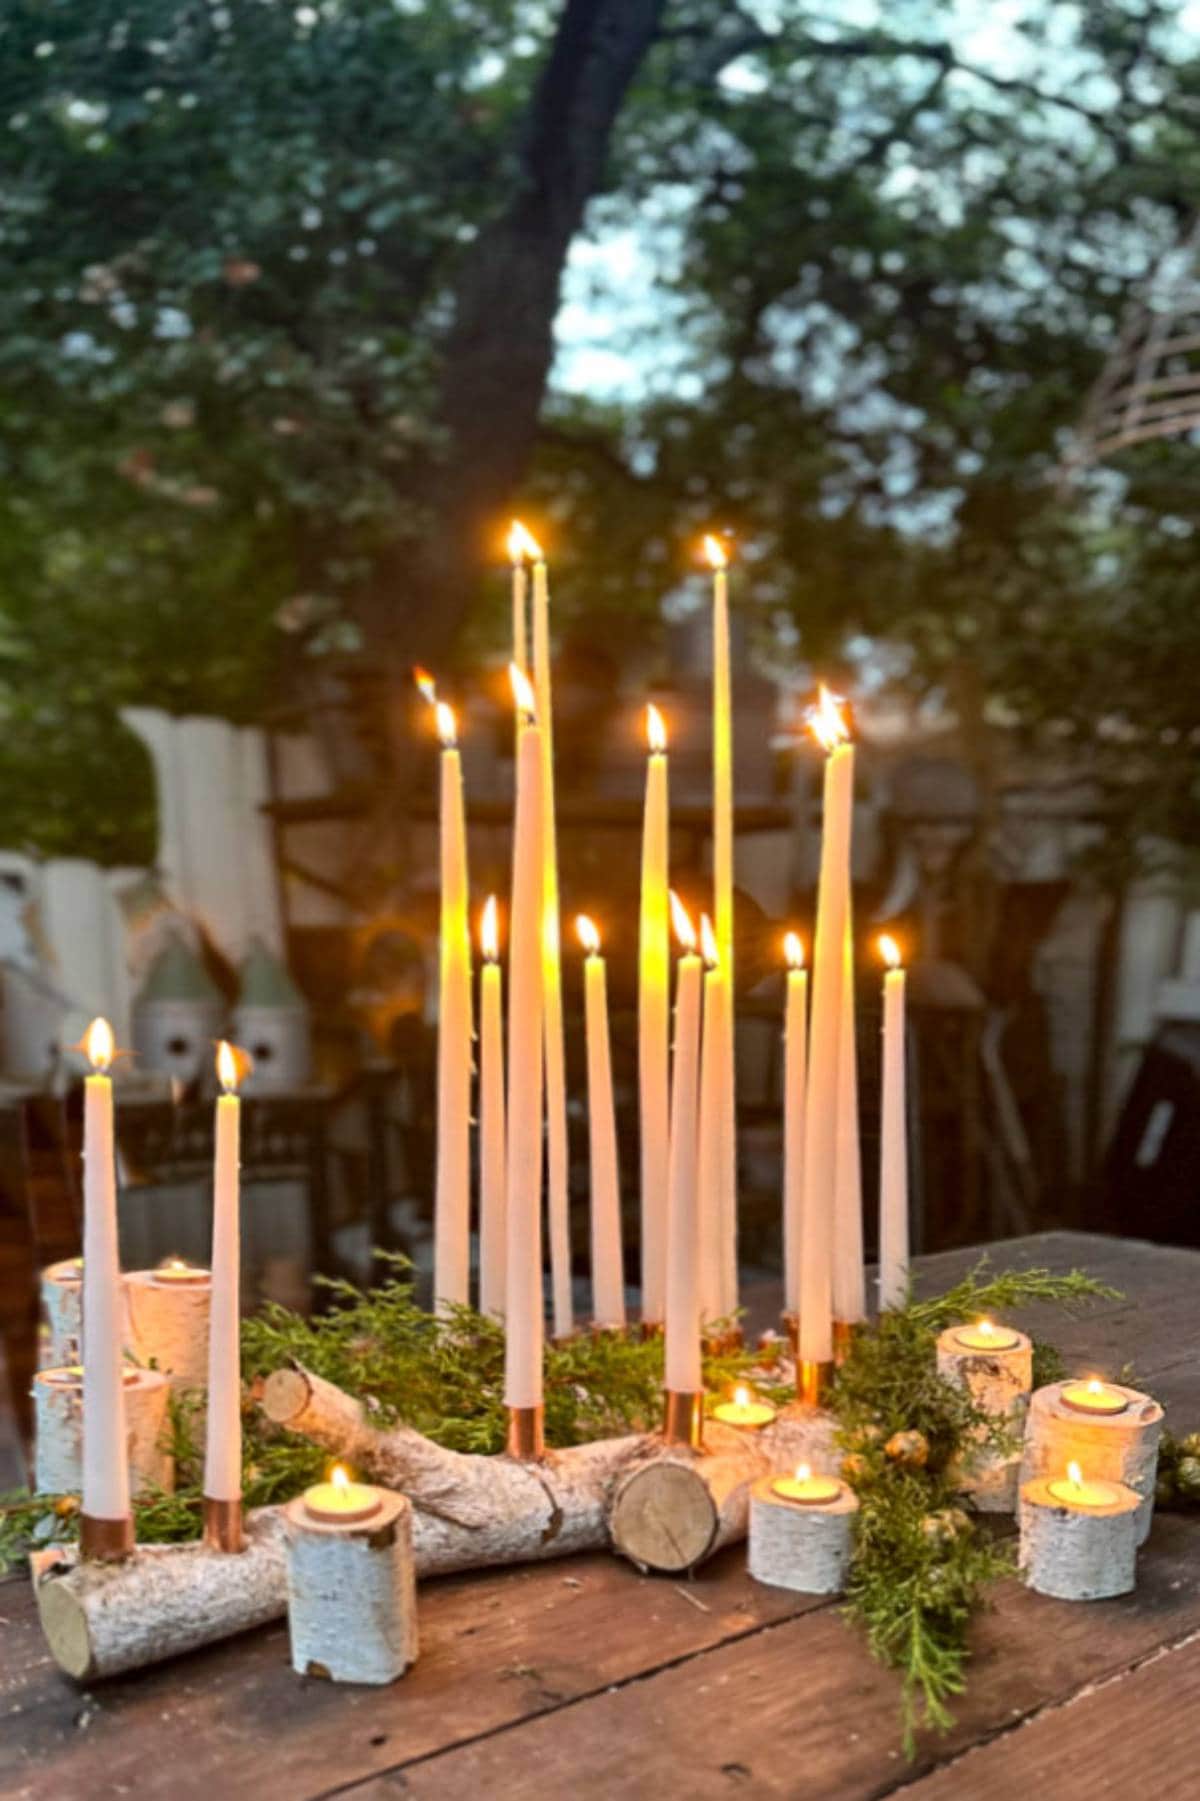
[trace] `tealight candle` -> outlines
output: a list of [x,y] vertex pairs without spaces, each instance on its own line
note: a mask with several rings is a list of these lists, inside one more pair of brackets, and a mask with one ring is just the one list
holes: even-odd
[[166,1285],[201,1285],[210,1281],[210,1273],[205,1269],[193,1266],[181,1259],[173,1258],[162,1262],[152,1272],[152,1280],[156,1283]]
[[771,1481],[772,1492],[784,1499],[806,1506],[823,1505],[839,1498],[843,1486],[839,1479],[824,1475],[814,1475],[809,1464],[799,1463],[793,1475],[776,1477]]
[[1061,1399],[1065,1405],[1079,1412],[1107,1417],[1125,1412],[1129,1405],[1128,1397],[1121,1391],[1107,1386],[1098,1379],[1092,1378],[1085,1382],[1081,1381],[1065,1385],[1061,1392]]
[[990,1319],[983,1318],[971,1326],[958,1328],[955,1333],[956,1342],[965,1349],[984,1351],[1005,1351],[1015,1349],[1020,1341],[1020,1334],[1009,1328],[996,1326]]
[[54,1272],[57,1280],[65,1283],[76,1284],[82,1282],[83,1270],[83,1261],[82,1256],[59,1263],[54,1266]]
[[383,1503],[380,1489],[371,1485],[353,1482],[344,1467],[337,1465],[332,1470],[328,1481],[314,1485],[304,1491],[303,1499],[306,1516],[315,1522],[345,1525],[365,1520],[379,1512]]
[[734,1391],[732,1400],[720,1403],[713,1410],[713,1418],[721,1423],[750,1430],[758,1430],[772,1423],[776,1417],[776,1409],[770,1404],[753,1398],[749,1389],[744,1386],[737,1386]]
[[1089,1508],[1099,1508],[1108,1506],[1118,1499],[1121,1491],[1116,1484],[1094,1479],[1084,1480],[1080,1464],[1071,1461],[1068,1465],[1066,1478],[1048,1482],[1048,1493],[1056,1500],[1070,1507]]

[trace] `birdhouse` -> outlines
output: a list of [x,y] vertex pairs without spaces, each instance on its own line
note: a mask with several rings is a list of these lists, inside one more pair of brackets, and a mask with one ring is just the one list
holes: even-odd
[[152,965],[133,1007],[132,1033],[134,1049],[141,1068],[162,1073],[187,1084],[211,1070],[213,1041],[221,1036],[226,1002],[198,955],[178,935],[172,934]]
[[309,1013],[307,1005],[284,965],[256,939],[240,968],[240,989],[233,1017],[233,1033],[236,1043],[250,1053],[254,1066],[243,1087],[246,1094],[293,1091],[304,1087],[310,1079],[311,1062]]

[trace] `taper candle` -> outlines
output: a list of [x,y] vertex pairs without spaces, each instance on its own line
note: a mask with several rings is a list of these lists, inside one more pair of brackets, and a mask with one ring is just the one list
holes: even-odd
[[728,597],[728,549],[726,543],[711,534],[705,537],[704,548],[713,576],[713,871],[714,923],[720,963],[720,979],[727,993],[718,1003],[721,1074],[720,1128],[716,1143],[719,1188],[721,1313],[732,1316],[738,1305],[737,1258],[737,1166],[734,996],[734,853],[732,697]]
[[669,807],[666,727],[657,707],[647,706],[647,760],[641,869],[638,996],[639,1089],[641,1149],[641,1265],[643,1322],[662,1323],[665,1299],[666,1201],[668,1181],[670,1029]]
[[584,967],[586,1056],[587,1060],[590,1172],[591,1260],[594,1322],[601,1327],[623,1329],[626,1324],[618,1162],[605,961],[601,954],[599,931],[586,914],[577,917],[577,933],[586,953]]
[[724,1316],[722,1271],[723,1229],[721,1150],[724,1116],[723,982],[717,940],[707,914],[701,914],[700,943],[704,966],[698,1113],[698,1150],[696,1228],[697,1254],[697,1294],[701,1320],[706,1328]]
[[677,965],[674,1056],[672,1076],[668,1190],[668,1228],[665,1333],[665,1388],[678,1394],[698,1394],[702,1388],[697,1256],[697,1124],[702,962],[696,951],[696,933],[677,895],[670,894],[675,929],[683,950]]
[[513,665],[510,672],[522,724],[518,743],[509,946],[509,984],[506,1171],[505,1402],[510,1409],[536,1409],[542,1406],[543,1303],[541,1210],[543,1155],[543,1110],[542,905],[544,808],[542,751],[534,693],[524,673]]
[[850,885],[848,873],[838,1048],[836,1159],[832,1285],[833,1319],[846,1327],[861,1323],[866,1315],[862,1220],[862,1193],[855,1012],[854,947]]
[[824,781],[823,827],[813,968],[800,1255],[799,1359],[809,1365],[829,1364],[832,1357],[832,1280],[833,1212],[836,1182],[838,1047],[840,1035],[852,816],[854,755],[842,714],[834,697],[823,686],[811,719],[812,731],[827,753]]
[[879,938],[879,949],[886,965],[883,988],[883,1059],[881,1115],[879,1306],[883,1310],[901,1308],[906,1302],[909,1278],[909,1233],[906,1107],[905,994],[906,980],[898,944],[886,933]]
[[83,1041],[91,1071],[85,1081],[83,1153],[84,1200],[82,1304],[83,1377],[82,1546],[84,1556],[116,1560],[132,1548],[122,1343],[124,1311],[118,1244],[113,1095],[109,1071],[116,1052],[112,1029],[104,1018],[93,1019]]
[[480,937],[483,960],[480,981],[480,1066],[479,1099],[480,1237],[480,1312],[499,1319],[505,1316],[505,1115],[502,1010],[502,973],[499,961],[497,902],[493,894],[483,908]]
[[512,635],[512,660],[518,668],[525,669],[529,663],[528,608],[528,563],[540,559],[542,553],[537,541],[519,520],[512,520],[507,540],[507,549],[511,567]]
[[784,1187],[783,1229],[785,1276],[785,1308],[798,1318],[800,1305],[799,1282],[799,1251],[801,1228],[808,1020],[807,1016],[808,980],[802,941],[796,932],[787,932],[784,943],[787,966],[784,1035],[785,1041],[783,1095]]
[[[204,1479],[207,1537],[225,1551],[241,1547],[242,1448],[240,1354],[240,1099],[236,1090],[251,1066],[250,1056],[223,1040],[215,1053],[217,1073],[222,1091],[216,1103],[210,1321]],[[233,1517],[219,1533],[214,1522],[222,1515],[228,1516],[232,1504]]]
[[560,919],[555,799],[548,575],[545,558],[538,549],[533,560],[533,668],[543,767],[543,997],[545,1048],[544,1076],[547,1131],[548,1220],[554,1331],[557,1338],[568,1338],[574,1326],[571,1274],[568,1133],[561,966]]

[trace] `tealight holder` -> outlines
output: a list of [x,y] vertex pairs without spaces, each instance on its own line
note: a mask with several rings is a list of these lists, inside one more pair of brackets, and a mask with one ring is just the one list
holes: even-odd
[[320,1509],[319,1498],[328,1485],[320,1485],[293,1500],[284,1510],[287,1553],[288,1611],[292,1666],[297,1673],[348,1683],[383,1685],[398,1679],[418,1655],[415,1571],[412,1547],[412,1507],[406,1496],[365,1485],[346,1485],[349,1504],[330,1514]]
[[964,1461],[958,1473],[959,1486],[979,1512],[1014,1512],[1017,1503],[1021,1466],[1021,1442],[1032,1385],[1032,1343],[1028,1336],[1003,1324],[983,1320],[947,1327],[937,1340],[937,1373],[945,1380],[966,1389],[977,1407],[1007,1426],[1013,1437],[1013,1448],[1007,1452],[980,1447]]
[[1164,1415],[1162,1407],[1151,1396],[1122,1385],[1085,1377],[1048,1385],[1035,1391],[1029,1407],[1021,1466],[1021,1482],[1059,1474],[1074,1460],[1092,1477],[1126,1485],[1138,1495],[1137,1544],[1145,1542],[1152,1520],[1160,1439]]
[[[78,1364],[42,1370],[34,1378],[33,1393],[35,1416],[35,1485],[39,1494],[80,1494],[82,1487],[83,1395],[82,1369]],[[161,1372],[130,1367],[123,1372],[130,1489],[134,1495],[154,1486],[171,1493],[174,1483],[174,1465],[169,1450],[165,1448],[169,1386]]]
[[125,1277],[124,1287],[130,1349],[137,1362],[154,1367],[166,1374],[173,1390],[205,1388],[207,1381],[210,1307],[212,1290],[211,1272],[174,1259],[156,1268],[129,1272]]
[[800,1465],[794,1472],[761,1478],[752,1487],[750,1501],[748,1567],[751,1577],[764,1584],[812,1594],[838,1594],[844,1587],[853,1548],[854,1523],[859,1503],[851,1488],[835,1476],[814,1475],[807,1465]]
[[82,1257],[77,1257],[57,1262],[44,1268],[39,1279],[42,1310],[49,1329],[46,1353],[47,1367],[61,1367],[78,1363],[82,1354]]
[[1019,1567],[1026,1584],[1041,1593],[1062,1600],[1086,1601],[1129,1593],[1135,1586],[1139,1495],[1125,1484],[1084,1476],[1079,1465],[1071,1464],[1066,1475],[1034,1478],[1021,1486]]

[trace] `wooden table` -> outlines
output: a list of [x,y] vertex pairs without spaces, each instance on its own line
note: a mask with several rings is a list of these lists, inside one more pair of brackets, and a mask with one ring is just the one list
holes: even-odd
[[[47,1659],[25,1580],[0,1584],[0,1794],[47,1801],[94,1801],[107,1796],[296,1799],[349,1793],[358,1801],[548,1798],[673,1801],[748,1796],[871,1798],[905,1791],[909,1801],[1009,1801],[1026,1794],[1056,1801],[1100,1801],[1145,1790],[1157,1801],[1200,1796],[1200,1516],[1162,1515],[1141,1555],[1137,1593],[1112,1602],[1070,1606],[1007,1583],[973,1631],[969,1686],[948,1736],[926,1738],[911,1765],[899,1752],[895,1677],[875,1664],[833,1603],[758,1586],[746,1577],[743,1547],[733,1547],[689,1582],[643,1577],[608,1555],[433,1582],[421,1592],[421,1661],[400,1684],[381,1690],[339,1688],[291,1674],[283,1622],[190,1658],[80,1692]],[[1054,1335],[1077,1366],[1113,1374],[1132,1361],[1138,1382],[1161,1398],[1177,1430],[1200,1424],[1200,1253],[1058,1232],[995,1248],[995,1262],[1086,1268],[1123,1289],[1126,1297],[1074,1319],[1033,1309],[1022,1322]],[[973,1259],[955,1252],[923,1261],[925,1291],[947,1286]]]

